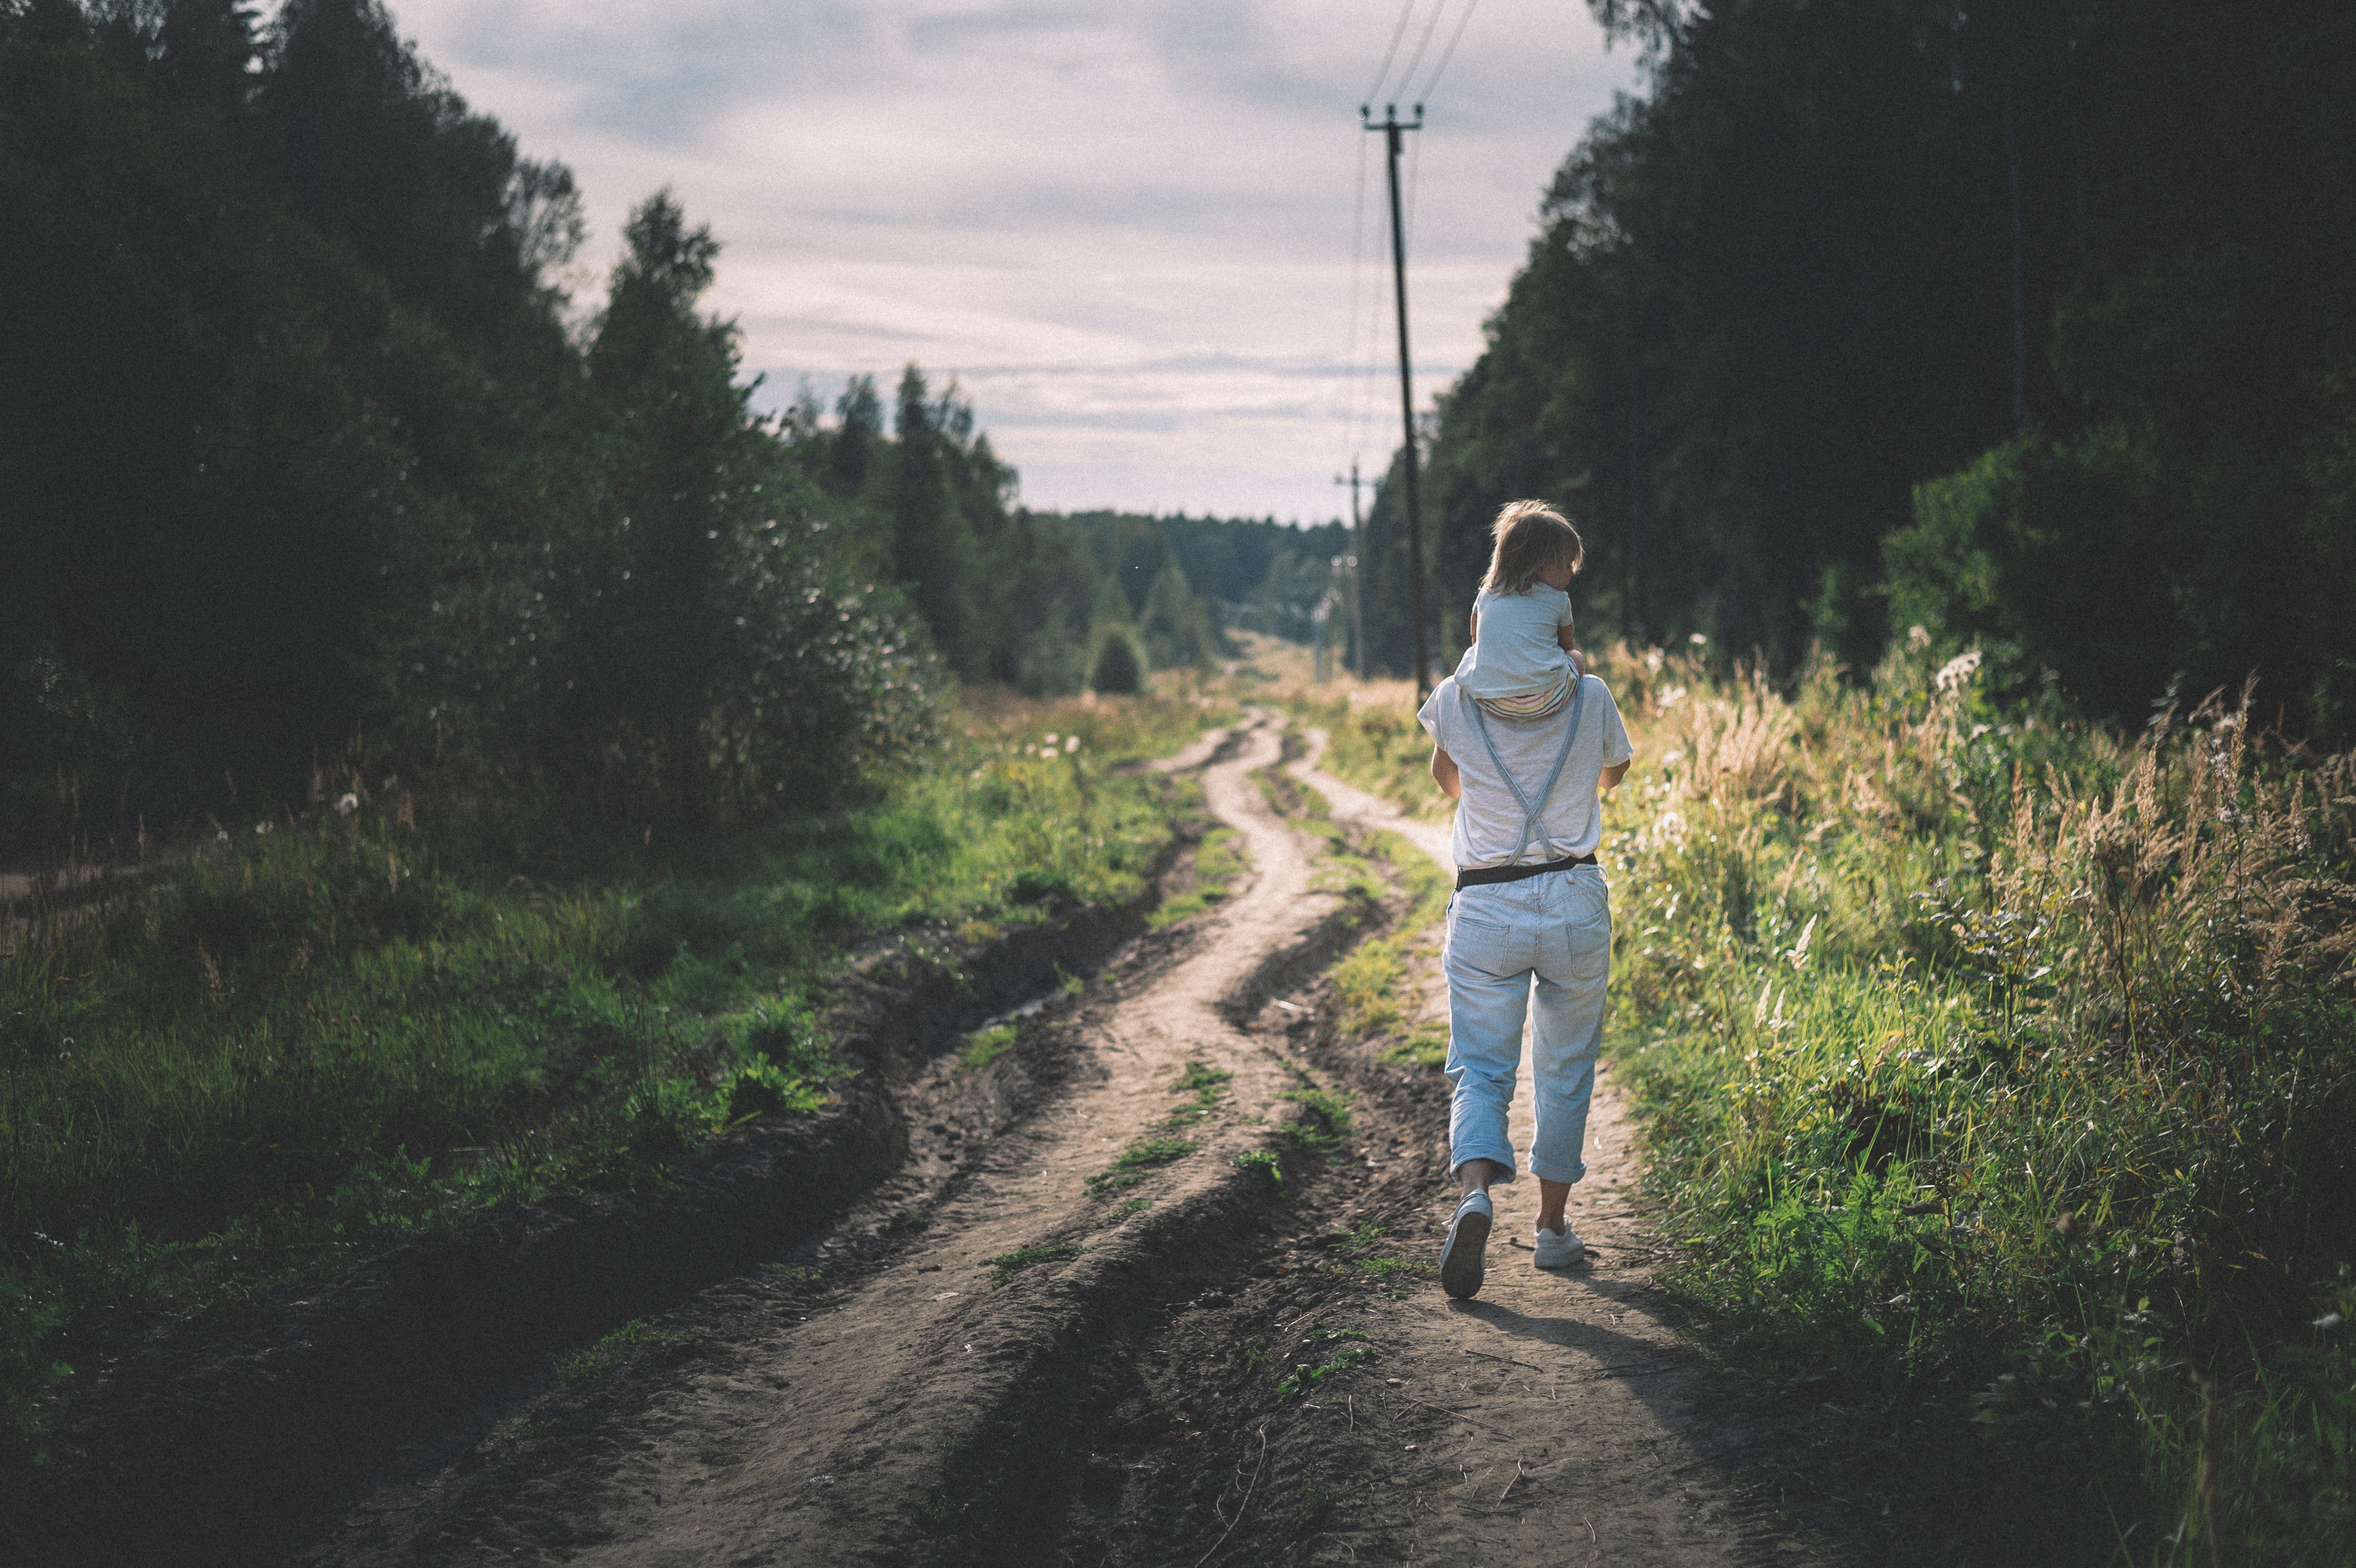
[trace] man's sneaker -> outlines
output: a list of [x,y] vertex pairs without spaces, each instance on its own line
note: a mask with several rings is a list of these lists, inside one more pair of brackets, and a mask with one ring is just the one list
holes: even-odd
[[1486,1192],[1476,1191],[1466,1195],[1455,1211],[1440,1259],[1440,1277],[1445,1292],[1453,1298],[1469,1298],[1476,1295],[1483,1281],[1485,1246],[1494,1221],[1494,1207]]
[[1581,1261],[1585,1251],[1584,1244],[1566,1225],[1559,1232],[1540,1227],[1535,1232],[1534,1262],[1541,1269],[1565,1267]]

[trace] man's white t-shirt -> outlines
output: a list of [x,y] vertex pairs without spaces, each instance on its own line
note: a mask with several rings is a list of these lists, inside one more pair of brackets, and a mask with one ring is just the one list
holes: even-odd
[[1441,680],[1417,717],[1459,767],[1462,789],[1451,835],[1453,860],[1459,869],[1539,863],[1591,853],[1600,842],[1602,824],[1599,788],[1601,772],[1633,758],[1633,748],[1613,699],[1601,678],[1585,676],[1580,699],[1545,720],[1515,721],[1485,715],[1487,732],[1513,780],[1534,803],[1562,748],[1565,728],[1577,713],[1578,730],[1560,773],[1519,857],[1513,855],[1526,816],[1475,727],[1474,704],[1452,678]]

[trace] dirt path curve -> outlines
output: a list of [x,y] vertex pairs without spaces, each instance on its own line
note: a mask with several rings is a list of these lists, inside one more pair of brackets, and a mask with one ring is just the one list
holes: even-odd
[[[1588,1178],[1574,1189],[1569,1218],[1592,1249],[1589,1264],[1557,1273],[1537,1271],[1527,1245],[1536,1227],[1537,1182],[1526,1178],[1493,1189],[1497,1213],[1483,1288],[1474,1301],[1452,1302],[1434,1288],[1413,1296],[1401,1316],[1402,1340],[1384,1359],[1408,1396],[1463,1415],[1451,1441],[1463,1478],[1416,1525],[1416,1557],[1435,1562],[1708,1565],[1806,1560],[1771,1523],[1766,1509],[1725,1483],[1726,1457],[1761,1440],[1762,1435],[1710,1420],[1690,1400],[1695,1370],[1644,1270],[1651,1244],[1640,1194],[1637,1134],[1608,1067],[1600,1066],[1587,1139]],[[1337,824],[1396,832],[1451,869],[1447,828],[1406,817],[1395,806],[1315,768],[1325,736],[1311,731],[1309,754],[1287,771],[1323,795]],[[1516,1148],[1528,1148],[1532,1105],[1526,1055],[1509,1120]],[[1437,1195],[1430,1206],[1432,1256],[1453,1204]]]
[[[1254,714],[1202,776],[1208,807],[1240,835],[1254,868],[1249,887],[1209,919],[1181,956],[1088,1019],[1078,1061],[1047,1105],[987,1143],[977,1164],[939,1185],[923,1232],[822,1305],[791,1298],[732,1306],[716,1340],[650,1398],[614,1413],[607,1431],[584,1436],[564,1466],[495,1485],[457,1481],[345,1517],[335,1539],[297,1554],[306,1563],[552,1562],[650,1568],[766,1563],[899,1563],[937,1551],[958,1508],[958,1456],[1019,1412],[1032,1387],[1085,1352],[1090,1316],[1141,1290],[1151,1254],[1183,1252],[1189,1200],[1263,1179],[1233,1164],[1233,1153],[1263,1142],[1292,1078],[1230,1019],[1274,959],[1311,940],[1340,900],[1311,888],[1311,850],[1273,812],[1248,774],[1280,760],[1279,729],[1271,715]],[[1174,1083],[1191,1060],[1233,1073],[1220,1114],[1189,1134],[1205,1147],[1154,1175],[1151,1204],[1128,1216],[1085,1184],[1171,1114]],[[1024,1248],[1083,1247],[1082,1253],[1026,1268],[1002,1288],[992,1285],[987,1262]],[[397,1531],[364,1516],[403,1509]],[[1216,739],[1171,762],[1201,764]]]

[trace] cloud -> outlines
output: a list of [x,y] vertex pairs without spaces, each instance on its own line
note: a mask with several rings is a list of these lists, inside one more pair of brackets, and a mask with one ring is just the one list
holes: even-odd
[[[475,104],[507,122],[529,155],[570,162],[590,199],[593,254],[611,251],[628,206],[665,184],[725,242],[711,307],[739,322],[748,367],[770,375],[766,396],[920,360],[937,381],[958,376],[1033,505],[1130,505],[1318,517],[1337,509],[1329,475],[1356,452],[1379,469],[1396,441],[1381,143],[1358,128],[1356,105],[1399,14],[1389,0],[1203,0],[1062,5],[979,0],[604,0],[595,7],[539,0],[391,0],[397,21]],[[1588,121],[1633,79],[1574,0],[1482,0],[1409,153],[1411,298],[1419,394],[1426,401],[1480,351],[1480,327],[1526,253],[1539,193]],[[1425,76],[1467,0],[1447,0]],[[1429,17],[1419,0],[1404,55]]]

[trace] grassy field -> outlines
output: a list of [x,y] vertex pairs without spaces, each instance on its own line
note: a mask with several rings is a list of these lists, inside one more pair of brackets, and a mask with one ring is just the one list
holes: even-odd
[[[1941,662],[1910,645],[1861,683],[1819,668],[1782,690],[1694,658],[1616,651],[1602,662],[1639,747],[1605,841],[1618,932],[1610,1048],[1635,1087],[1676,1253],[1665,1271],[1712,1346],[1783,1413],[1807,1412],[1772,1479],[1909,1562],[2340,1563],[2356,1523],[2356,1362],[2348,1347],[2356,1227],[2356,1012],[2348,958],[2356,943],[2356,758],[2314,756],[2268,741],[2229,699],[2166,713],[2132,738],[2088,730],[2054,709],[1997,710],[1981,695],[1970,656]],[[1328,765],[1395,799],[1430,801],[1425,743],[1400,699],[1318,715],[1336,737]]]
[[0,964],[0,1433],[36,1442],[49,1394],[72,1373],[165,1314],[319,1274],[409,1232],[550,1194],[650,1181],[750,1114],[816,1107],[841,1072],[818,1023],[832,972],[852,953],[888,941],[926,955],[1081,902],[1133,899],[1186,805],[1186,786],[1115,765],[1172,749],[1233,709],[1184,696],[1045,704],[988,698],[960,711],[941,752],[880,800],[667,857],[612,858],[541,880],[540,867],[441,848],[431,798],[331,789],[313,823],[242,824],[96,906],[37,919]]

